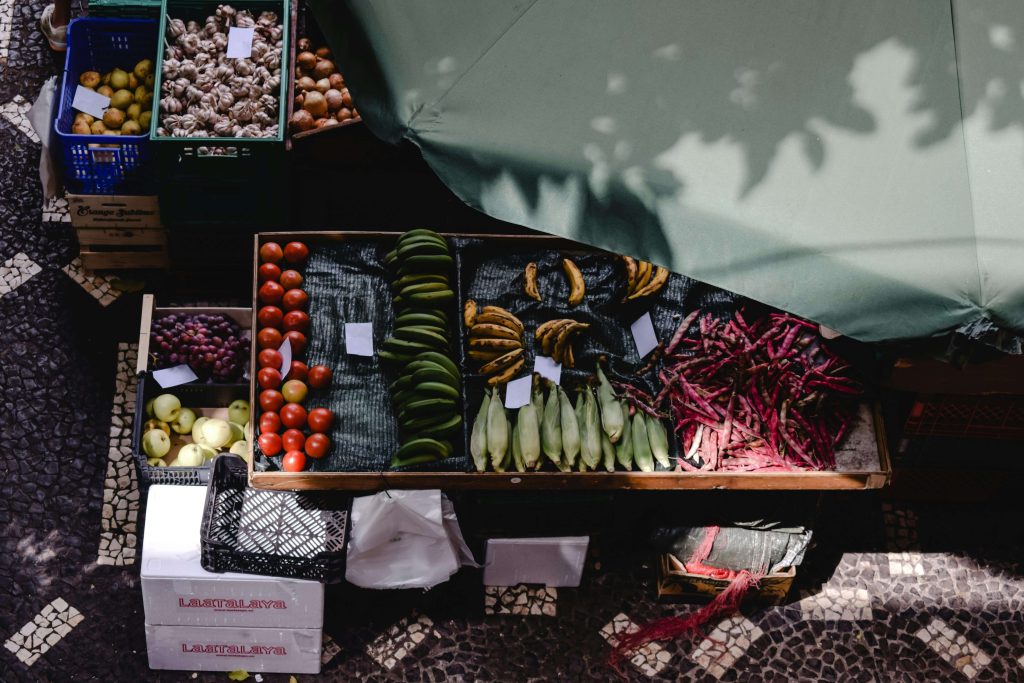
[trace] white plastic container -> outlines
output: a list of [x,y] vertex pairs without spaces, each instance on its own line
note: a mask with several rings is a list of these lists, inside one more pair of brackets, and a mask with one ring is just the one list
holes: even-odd
[[489,586],[512,586],[520,584],[540,584],[551,587],[579,587],[589,541],[589,536],[575,537],[521,538],[491,539],[487,541],[483,584]]
[[318,629],[291,629],[147,625],[145,629],[149,664],[151,669],[163,669],[193,671],[232,671],[241,669],[251,672],[319,674],[321,664],[322,631]]

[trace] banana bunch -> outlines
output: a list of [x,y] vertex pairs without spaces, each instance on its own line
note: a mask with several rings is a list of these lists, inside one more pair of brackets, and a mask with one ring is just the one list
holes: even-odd
[[634,259],[628,256],[621,256],[626,270],[627,288],[627,294],[625,301],[634,300],[653,295],[660,291],[666,283],[671,272],[660,266],[655,267],[650,262]]
[[[585,295],[585,282],[581,272],[574,262],[567,258],[563,258],[562,265],[570,287],[568,302],[571,305],[577,305],[582,302]],[[539,290],[537,281],[538,269],[536,262],[529,262],[524,269],[523,287],[525,295],[539,302],[543,300]]]
[[495,306],[484,306],[478,310],[476,302],[471,299],[466,301],[463,310],[463,321],[468,331],[467,356],[482,363],[477,373],[488,377],[487,382],[490,387],[506,383],[515,377],[525,364],[523,341],[524,325],[515,315],[505,309]]
[[571,319],[553,319],[541,324],[535,331],[535,338],[542,354],[549,357],[570,368],[574,367],[575,361],[572,346],[573,339],[580,332],[589,328],[591,324],[579,322]]
[[396,314],[394,333],[383,344],[377,355],[395,369],[397,377],[389,386],[402,435],[402,442],[391,463],[392,467],[420,464],[448,457],[454,451],[451,440],[460,431],[462,420],[459,410],[460,372],[450,357],[449,321],[445,308],[454,298],[448,277],[453,262],[446,241],[432,230],[418,229],[402,234],[394,250],[385,255],[384,261],[393,275],[391,285]]

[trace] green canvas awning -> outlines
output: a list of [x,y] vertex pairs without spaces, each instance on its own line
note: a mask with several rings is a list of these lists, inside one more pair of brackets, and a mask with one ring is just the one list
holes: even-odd
[[772,0],[685,0],[630,2],[603,0],[419,0],[352,1],[341,5],[315,0],[316,15],[336,49],[362,113],[379,137],[414,141],[438,176],[464,201],[492,216],[649,260],[867,340],[934,335],[986,318],[1006,328],[1024,331],[1024,4],[1013,0]]

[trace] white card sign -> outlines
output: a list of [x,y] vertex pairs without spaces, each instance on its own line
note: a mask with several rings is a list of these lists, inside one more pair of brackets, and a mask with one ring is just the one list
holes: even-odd
[[229,31],[226,57],[231,58],[240,58],[249,59],[252,55],[252,44],[254,36],[255,27],[231,27]]
[[173,367],[154,371],[152,376],[162,388],[167,389],[194,381],[199,378],[188,364],[182,364]]
[[345,337],[346,351],[349,355],[370,356],[372,357],[374,353],[373,342],[373,330],[372,323],[345,323]]
[[506,409],[513,409],[521,407],[529,403],[531,399],[531,392],[533,379],[531,375],[510,381],[506,386],[506,395],[504,404]]
[[285,379],[290,371],[292,359],[292,351],[289,337],[285,338],[282,344],[279,348],[279,352],[282,357],[282,362],[280,370],[281,379]]
[[649,313],[646,313],[631,325],[631,331],[640,358],[643,358],[657,347],[658,341],[651,317]]
[[110,98],[80,85],[76,89],[72,104],[72,108],[85,113],[97,119],[101,119],[105,111],[110,105]]
[[551,358],[543,356],[535,356],[534,371],[535,372],[557,384],[560,384],[560,379],[562,366]]

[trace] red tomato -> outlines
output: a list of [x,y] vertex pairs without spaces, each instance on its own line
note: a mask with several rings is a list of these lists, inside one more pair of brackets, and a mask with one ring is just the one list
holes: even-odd
[[285,290],[289,290],[298,288],[302,285],[303,279],[302,275],[298,271],[289,269],[282,272],[279,278],[279,282]]
[[280,413],[281,422],[288,428],[300,428],[305,424],[307,417],[307,411],[300,403],[289,403],[281,408]]
[[302,289],[292,289],[284,293],[282,298],[283,306],[286,311],[297,310],[305,310],[308,306],[308,296]]
[[258,292],[260,302],[264,304],[276,304],[280,303],[285,292],[284,288],[279,283],[272,281],[267,281],[261,285]]
[[283,251],[280,245],[274,242],[268,242],[260,247],[259,254],[262,261],[276,264],[280,262],[284,256]]
[[269,327],[280,328],[282,325],[284,313],[279,307],[271,305],[261,306],[258,312],[257,319],[260,326],[265,327]]
[[280,353],[277,349],[272,349],[268,348],[260,351],[258,357],[259,365],[261,368],[270,367],[277,369],[281,367],[283,359]]
[[283,329],[286,331],[293,331],[306,332],[310,323],[309,315],[305,312],[300,310],[291,310],[283,317]]
[[279,453],[282,448],[282,439],[277,433],[267,432],[260,435],[257,440],[261,450],[266,456],[273,456]]
[[285,402],[282,393],[276,390],[263,390],[259,396],[259,402],[261,410],[269,412],[278,412]]
[[324,456],[329,449],[331,444],[329,438],[323,434],[316,433],[309,436],[305,444],[306,453],[313,458],[318,459]]
[[279,389],[281,382],[281,378],[280,373],[277,369],[270,367],[265,367],[258,371],[258,380],[259,384],[262,389]]
[[258,281],[261,283],[269,281],[279,281],[282,272],[279,266],[274,263],[264,263],[258,267]]
[[269,348],[278,349],[284,340],[281,333],[278,329],[270,327],[265,327],[258,332],[257,337],[257,341],[260,348],[265,349]]
[[285,333],[283,337],[289,339],[292,351],[294,355],[302,355],[306,348],[307,341],[306,337],[303,333],[293,330]]
[[309,385],[315,389],[321,389],[330,385],[333,376],[330,368],[324,365],[317,365],[309,370]]
[[278,413],[270,411],[262,413],[260,417],[259,429],[261,434],[268,433],[276,434],[280,431],[282,423]]
[[319,433],[328,433],[333,423],[334,414],[326,408],[318,407],[308,412],[308,425],[311,431]]
[[282,469],[287,472],[300,472],[304,470],[306,465],[306,456],[299,450],[294,450],[286,453],[282,461]]
[[285,431],[281,436],[283,446],[286,451],[297,450],[302,450],[305,443],[305,437],[302,431],[293,428]]
[[307,246],[300,242],[289,242],[284,249],[284,259],[290,264],[303,264],[308,258],[309,254],[309,250]]
[[304,382],[306,381],[308,374],[308,368],[306,364],[300,361],[293,360],[289,371],[286,377],[288,379],[295,379]]

